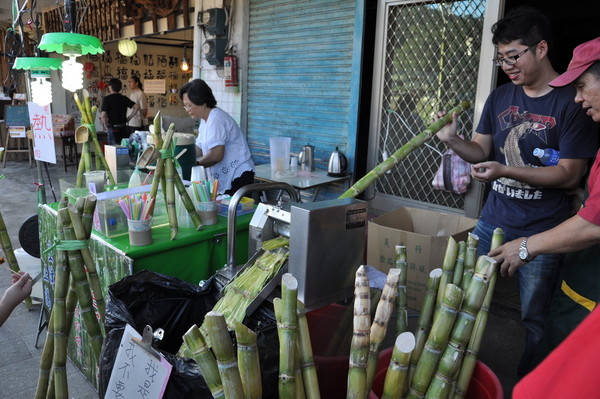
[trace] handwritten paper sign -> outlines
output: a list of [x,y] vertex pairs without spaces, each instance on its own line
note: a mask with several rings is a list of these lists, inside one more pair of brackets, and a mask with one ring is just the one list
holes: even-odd
[[33,102],[28,102],[28,108],[31,128],[33,133],[34,147],[34,158],[37,160],[56,164],[56,156],[51,112],[50,105],[41,106]]
[[146,79],[143,84],[144,88],[144,93],[149,94],[165,94],[166,92],[166,80],[164,79],[154,79],[150,80]]
[[24,126],[13,126],[8,128],[9,134],[11,138],[25,138],[26,136],[26,127]]
[[126,325],[113,368],[104,399],[129,399],[133,398],[148,399],[158,399],[162,398],[173,366],[163,357],[158,358],[146,351],[134,338],[141,341],[142,336],[129,325]]

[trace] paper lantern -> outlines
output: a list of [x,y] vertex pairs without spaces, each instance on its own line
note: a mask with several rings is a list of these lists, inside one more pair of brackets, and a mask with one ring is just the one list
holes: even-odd
[[125,56],[132,56],[136,53],[137,49],[137,43],[133,40],[123,39],[125,40],[120,40],[118,43],[118,49],[121,54]]

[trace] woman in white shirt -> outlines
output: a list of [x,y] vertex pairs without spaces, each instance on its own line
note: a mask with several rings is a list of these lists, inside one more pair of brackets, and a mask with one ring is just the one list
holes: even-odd
[[216,106],[217,102],[210,87],[202,79],[194,79],[183,86],[180,90],[180,96],[186,110],[191,117],[200,120],[199,133],[196,141],[197,163],[210,171],[212,178],[219,181],[219,194],[227,194],[232,195],[241,187],[254,182],[254,165],[247,142],[237,122],[224,111]]
[[[129,98],[138,105],[139,109],[131,118],[128,123],[128,133],[130,135],[136,131],[142,131],[146,130],[145,121],[148,111],[147,99],[144,93],[142,84],[138,76],[133,75],[129,77],[128,86],[130,90]],[[127,116],[129,117],[132,112],[130,109]]]

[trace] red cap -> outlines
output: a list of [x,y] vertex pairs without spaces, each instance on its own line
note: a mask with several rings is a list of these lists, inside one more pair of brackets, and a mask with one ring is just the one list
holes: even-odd
[[574,82],[578,78],[593,64],[597,61],[600,61],[600,37],[579,45],[574,49],[572,58],[568,66],[567,71],[562,74],[550,82],[549,85],[553,87],[561,87],[566,86]]

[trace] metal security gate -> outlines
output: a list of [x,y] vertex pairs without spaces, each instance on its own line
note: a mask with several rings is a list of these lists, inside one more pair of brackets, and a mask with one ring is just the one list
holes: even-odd
[[[373,105],[371,115],[371,137],[369,153],[369,166],[373,167],[407,142],[431,123],[433,114],[439,110],[447,110],[464,100],[469,100],[474,106],[477,95],[481,45],[483,41],[486,0],[435,2],[402,1],[386,2],[382,0],[379,4],[378,26],[384,25],[378,33],[379,65],[376,58]],[[440,164],[445,145],[435,138],[422,147],[416,150],[398,166],[378,180],[374,188],[378,202],[400,199],[429,207],[440,207],[463,211],[465,204],[465,196],[432,189],[432,179]],[[466,114],[460,117],[459,131],[470,138],[474,123],[474,112],[472,107]],[[484,98],[488,93],[480,93]]]
[[291,153],[298,153],[303,145],[309,143],[315,147],[315,160],[318,168],[327,168],[328,157],[336,147],[348,156],[352,165],[355,151],[359,83],[360,79],[360,59],[362,51],[363,0],[333,0],[329,1],[313,0],[300,1],[282,0],[250,0],[248,48],[247,121],[248,141],[256,163],[269,163],[269,138],[275,136],[292,136]]

